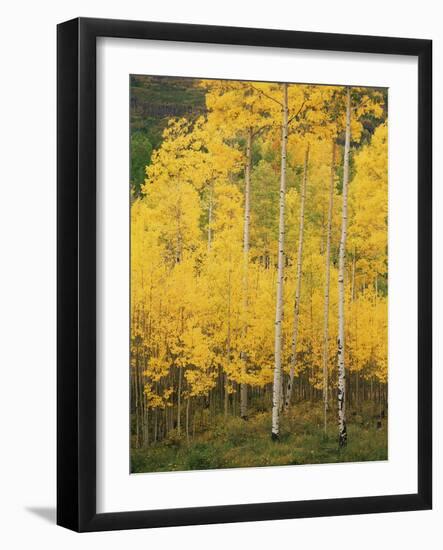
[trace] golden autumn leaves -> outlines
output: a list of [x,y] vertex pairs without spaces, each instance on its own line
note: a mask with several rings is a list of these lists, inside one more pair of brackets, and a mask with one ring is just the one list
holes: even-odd
[[[162,144],[152,155],[141,197],[133,200],[131,207],[131,376],[138,446],[161,440],[172,429],[185,430],[189,438],[189,423],[199,409],[208,407],[212,414],[241,414],[240,386],[245,386],[252,410],[255,398],[265,400],[270,412],[274,373],[276,286],[278,255],[278,193],[280,178],[281,84],[204,81],[198,83],[205,88],[208,115],[195,120],[171,119],[164,131]],[[294,298],[297,283],[296,273],[303,167],[307,145],[310,151],[306,187],[303,254],[294,382],[312,387],[312,398],[321,398],[325,380],[323,365],[325,259],[331,164],[331,142],[343,139],[345,98],[341,87],[288,85],[287,184],[285,194],[285,272],[282,290],[282,376],[286,381],[291,367]],[[347,261],[345,284],[345,362],[351,375],[387,382],[387,127],[381,97],[358,89],[359,97],[353,107],[351,130],[353,142],[357,143],[350,168]],[[330,393],[337,390],[336,343],[338,300],[338,251],[341,218],[341,164],[339,160],[333,174],[333,209],[331,223],[329,316],[326,360]],[[248,218],[248,241],[245,255],[245,181],[248,133],[250,137],[250,212]],[[375,128],[364,144],[360,144],[365,116],[371,119]]]

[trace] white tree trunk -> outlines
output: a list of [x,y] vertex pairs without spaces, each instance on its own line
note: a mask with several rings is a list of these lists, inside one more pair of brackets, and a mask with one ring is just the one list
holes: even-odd
[[[250,219],[250,189],[251,179],[252,157],[252,128],[249,128],[247,134],[246,155],[245,178],[244,201],[244,223],[243,246],[243,307],[244,319],[243,334],[246,338],[247,326],[248,300],[248,292],[249,288],[248,279],[249,257],[249,241]],[[240,388],[240,417],[247,420],[247,384],[242,382]],[[242,376],[246,376],[247,358],[246,351],[242,351]]]
[[283,83],[282,133],[281,148],[281,172],[279,198],[279,223],[278,256],[277,288],[276,299],[275,336],[275,359],[273,389],[272,430],[272,439],[278,439],[280,430],[280,414],[282,371],[282,335],[283,301],[284,267],[285,260],[284,253],[285,221],[285,205],[286,183],[286,157],[288,133],[288,85]]
[[324,432],[327,432],[328,393],[329,380],[328,373],[329,337],[329,299],[330,277],[330,253],[331,235],[334,188],[335,156],[336,147],[334,138],[332,144],[332,154],[330,180],[329,193],[328,219],[327,224],[327,232],[325,260],[325,280],[324,303],[324,324],[323,347],[323,390],[324,412]]
[[344,157],[342,201],[342,228],[339,252],[338,297],[338,339],[337,343],[338,351],[338,404],[339,426],[339,447],[345,447],[347,443],[346,412],[346,386],[345,363],[345,343],[344,339],[345,327],[345,314],[344,310],[345,300],[345,287],[344,283],[345,271],[345,263],[347,228],[347,197],[348,191],[349,169],[350,136],[351,102],[350,87],[347,87],[346,114],[346,123]]
[[309,157],[309,144],[305,153],[304,168],[301,192],[300,212],[299,233],[298,253],[297,262],[296,285],[294,307],[294,313],[293,330],[291,348],[291,364],[288,383],[286,390],[285,403],[284,407],[286,411],[290,404],[294,379],[296,362],[296,354],[298,335],[298,327],[301,289],[302,269],[303,246],[304,232],[305,202],[306,194],[307,176]]

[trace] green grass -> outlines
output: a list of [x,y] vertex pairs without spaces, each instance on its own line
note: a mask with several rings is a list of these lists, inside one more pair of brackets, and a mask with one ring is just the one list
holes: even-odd
[[320,404],[303,403],[295,405],[283,418],[280,440],[273,442],[270,437],[270,413],[257,413],[245,421],[235,417],[225,418],[221,415],[212,421],[204,432],[197,434],[188,443],[185,436],[174,433],[166,440],[144,449],[131,449],[131,469],[132,473],[149,472],[196,470],[224,468],[314,464],[387,460],[387,420],[383,419],[382,428],[377,429],[377,422],[371,406],[366,406],[358,415],[350,413],[348,421],[348,446],[339,450],[336,421],[331,410],[327,435],[323,430],[322,409]]

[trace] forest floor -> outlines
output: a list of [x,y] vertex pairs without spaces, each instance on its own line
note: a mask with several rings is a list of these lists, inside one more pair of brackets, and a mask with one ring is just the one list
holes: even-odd
[[383,418],[379,427],[379,417],[373,403],[364,403],[357,412],[351,409],[348,413],[348,446],[339,450],[335,412],[331,410],[327,433],[323,431],[322,403],[301,402],[294,405],[282,418],[280,440],[273,442],[270,437],[270,412],[254,412],[247,421],[231,416],[225,417],[221,415],[208,422],[206,426],[187,441],[185,433],[180,435],[175,431],[163,442],[151,444],[148,448],[131,450],[131,473],[170,471],[199,470],[227,468],[355,462],[387,460],[388,456],[387,418]]

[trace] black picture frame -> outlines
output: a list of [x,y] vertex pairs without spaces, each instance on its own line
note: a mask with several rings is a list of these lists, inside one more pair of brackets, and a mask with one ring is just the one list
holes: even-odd
[[[57,317],[57,524],[79,532],[296,518],[430,509],[432,505],[432,210],[432,42],[428,40],[211,26],[149,22],[80,18],[57,25],[58,63],[57,178],[58,182],[57,217]],[[97,37],[107,37],[288,48],[416,56],[418,60],[418,367],[418,492],[414,494],[220,506],[112,513],[96,513],[96,257],[96,42]]]

